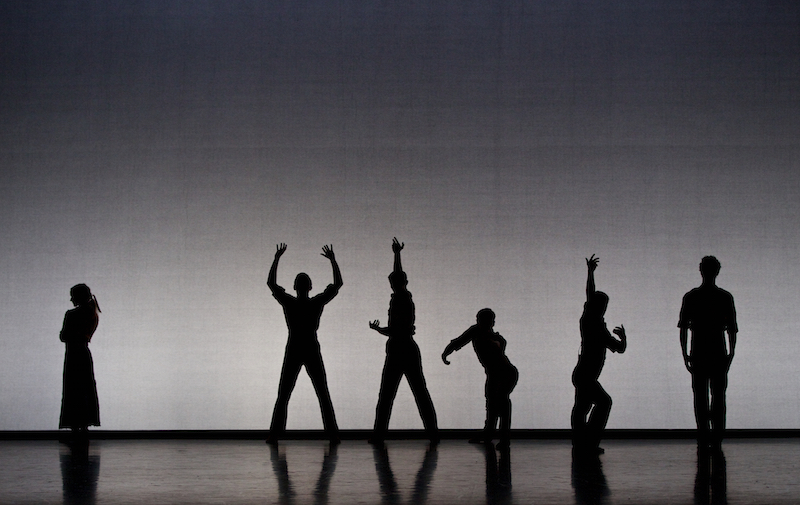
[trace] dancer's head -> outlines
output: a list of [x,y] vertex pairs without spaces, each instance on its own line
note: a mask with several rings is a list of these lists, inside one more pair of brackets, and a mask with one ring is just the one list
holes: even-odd
[[605,313],[609,302],[609,298],[607,294],[601,291],[596,291],[591,298],[587,303],[586,309],[587,313],[598,316],[602,317]]
[[71,300],[74,306],[79,306],[89,302],[93,299],[91,291],[89,287],[85,284],[77,284],[70,289]]
[[90,288],[85,284],[81,283],[74,286],[70,289],[71,301],[75,307],[81,307],[88,306],[94,308],[95,312],[100,312],[99,303],[98,305],[97,299],[91,292]]
[[478,326],[489,329],[493,328],[495,324],[495,314],[490,308],[485,308],[480,310],[477,314],[476,319]]
[[406,273],[402,271],[393,271],[388,277],[390,285],[393,291],[398,291],[406,289],[408,282]]
[[716,278],[720,271],[721,265],[717,258],[713,256],[706,256],[702,258],[699,267],[704,282],[714,282]]
[[294,288],[298,295],[307,295],[310,291],[312,287],[312,283],[310,277],[305,273],[302,272],[297,274],[294,283]]

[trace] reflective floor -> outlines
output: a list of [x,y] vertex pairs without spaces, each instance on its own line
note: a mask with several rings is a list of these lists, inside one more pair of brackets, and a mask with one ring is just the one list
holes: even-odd
[[604,456],[574,461],[568,440],[514,440],[508,453],[456,440],[446,440],[431,452],[424,441],[389,441],[385,450],[377,450],[362,441],[345,441],[332,452],[324,441],[286,441],[277,450],[257,440],[198,441],[194,440],[105,440],[92,442],[87,450],[74,450],[55,441],[0,441],[0,504],[90,503],[105,504],[303,504],[404,503],[453,504],[505,503],[510,504],[708,504],[715,503],[748,504],[800,503],[800,439],[746,439],[726,441],[723,454],[699,458],[694,443],[689,440],[606,441]]

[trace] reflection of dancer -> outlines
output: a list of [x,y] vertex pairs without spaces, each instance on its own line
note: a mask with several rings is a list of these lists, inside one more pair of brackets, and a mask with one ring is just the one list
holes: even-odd
[[90,505],[96,503],[96,494],[100,468],[100,454],[90,454],[89,446],[84,444],[71,445],[68,452],[62,452],[59,457],[61,470],[63,498],[63,505]]
[[[500,425],[500,447],[508,446],[510,438],[511,406],[510,395],[518,380],[518,370],[513,366],[505,355],[506,341],[499,333],[494,332],[495,314],[490,308],[480,310],[477,314],[477,323],[447,345],[442,355],[442,359],[445,364],[450,364],[447,358],[451,353],[460,349],[471,341],[475,352],[486,373],[485,393],[487,415],[482,440],[488,443],[493,439],[494,432],[499,417]],[[477,439],[472,441],[481,441]]]
[[298,273],[294,283],[297,297],[287,294],[284,288],[277,284],[277,269],[280,258],[286,250],[286,244],[281,243],[277,247],[273,263],[269,272],[268,285],[273,295],[283,308],[289,333],[279,385],[278,397],[274,408],[268,443],[277,443],[278,439],[284,434],[287,420],[288,401],[296,383],[301,367],[305,366],[319,400],[325,430],[332,443],[339,443],[338,429],[328,388],[325,370],[323,365],[317,333],[324,306],[336,296],[343,283],[340,271],[331,246],[324,246],[322,255],[331,261],[334,283],[330,285],[321,293],[313,297],[308,297],[312,286],[311,280],[306,273]]
[[[273,471],[278,481],[278,485],[280,497],[280,503],[290,505],[295,503],[295,492],[290,479],[288,467],[285,456],[276,445],[272,445],[270,455]],[[337,449],[337,445],[333,443],[324,454],[321,468],[314,492],[314,503],[321,505],[328,503],[328,492],[331,480],[335,471],[336,465],[338,458]]]
[[70,428],[76,437],[82,438],[87,436],[87,426],[100,426],[98,400],[92,358],[88,345],[98,325],[100,308],[89,287],[84,284],[77,284],[70,289],[71,300],[75,308],[67,311],[60,334],[60,340],[66,344],[66,350],[63,374],[63,389],[62,404],[59,428]]
[[[385,445],[376,445],[373,451],[373,455],[378,476],[383,503],[400,503],[400,495],[389,460],[388,450]],[[438,459],[438,453],[434,445],[427,450],[416,476],[413,492],[409,502],[416,505],[426,503],[428,494]]]
[[370,328],[389,338],[386,344],[386,355],[375,418],[374,435],[369,441],[380,445],[384,441],[387,431],[393,403],[402,377],[405,375],[413,394],[426,431],[433,445],[439,442],[436,414],[423,374],[419,347],[413,339],[415,331],[415,309],[411,294],[407,288],[407,276],[402,269],[401,252],[404,246],[394,238],[392,245],[394,256],[394,268],[388,279],[393,292],[390,302],[387,327],[380,327],[380,323],[377,319],[369,324]]
[[613,330],[621,339],[615,339],[607,329],[604,317],[609,299],[605,293],[595,290],[594,272],[600,260],[593,255],[586,260],[588,269],[586,292],[587,298],[580,321],[581,341],[581,353],[572,377],[575,388],[575,402],[572,413],[571,420],[573,431],[573,445],[575,449],[593,452],[602,452],[599,443],[609,417],[612,402],[610,397],[598,382],[606,357],[606,349],[620,353],[625,351],[627,343],[624,327],[620,326]]
[[[705,256],[699,266],[702,278],[701,286],[690,291],[684,296],[678,326],[680,330],[680,341],[686,369],[692,374],[695,414],[698,431],[698,446],[705,447],[711,444],[719,448],[725,431],[727,374],[734,356],[738,328],[733,298],[731,294],[715,285],[715,281],[720,269],[720,262],[714,256]],[[691,350],[687,349],[688,329],[691,329]],[[725,336],[727,332],[727,349]]]
[[599,455],[595,453],[573,452],[572,463],[572,485],[574,490],[576,503],[579,505],[600,505],[608,502],[607,498],[611,495],[603,470]]
[[695,504],[699,505],[718,504],[727,504],[727,479],[726,460],[722,449],[711,451],[700,449],[697,455],[697,470],[694,491]]

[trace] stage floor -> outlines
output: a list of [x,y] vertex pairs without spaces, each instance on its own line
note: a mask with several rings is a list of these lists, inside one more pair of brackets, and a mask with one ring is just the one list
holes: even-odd
[[422,440],[388,441],[385,450],[377,450],[363,441],[346,440],[332,452],[325,441],[285,441],[277,450],[258,440],[94,440],[85,452],[54,441],[0,441],[0,504],[94,503],[101,504],[333,504],[378,503],[478,504],[482,503],[537,504],[693,504],[700,503],[765,504],[800,504],[800,439],[732,439],[724,444],[722,456],[699,457],[693,440],[611,440],[604,443],[606,453],[598,458],[574,461],[568,440],[514,440],[507,453],[457,440],[445,440],[433,451]]

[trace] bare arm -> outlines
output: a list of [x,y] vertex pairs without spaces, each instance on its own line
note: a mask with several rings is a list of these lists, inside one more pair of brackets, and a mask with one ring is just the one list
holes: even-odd
[[588,272],[587,279],[586,292],[587,302],[592,298],[596,291],[595,285],[594,274],[599,262],[599,258],[595,258],[594,253],[591,257],[586,259],[587,266]]
[[337,291],[343,284],[342,276],[331,245],[327,245],[322,248],[323,252],[320,254],[322,255],[330,260],[333,272],[333,285]]
[[370,328],[385,336],[389,337],[389,328],[387,327],[380,327],[380,323],[378,319],[373,321],[368,324]]
[[688,353],[688,329],[684,327],[680,327],[680,341],[683,359],[684,359],[685,366],[689,372],[692,372],[692,366],[690,357]]
[[736,331],[729,329],[727,330],[729,350],[728,357],[728,366],[729,368],[734,356],[736,343],[737,335]]
[[401,261],[401,251],[404,247],[404,243],[400,243],[395,236],[392,243],[392,250],[394,254],[394,266],[393,271],[397,273],[403,271]]
[[609,349],[613,352],[620,353],[624,353],[627,347],[627,339],[625,330],[623,324],[613,330],[613,333],[619,337],[620,341],[614,340],[613,346],[609,346]]
[[277,245],[275,254],[273,262],[269,272],[267,284],[271,291],[274,293],[276,289],[281,288],[277,283],[277,270],[279,261],[281,256],[283,255],[287,248],[287,246],[284,242]]
[[442,355],[442,359],[445,364],[448,365],[451,363],[446,359],[450,354],[464,347],[468,343],[472,340],[472,333],[469,329],[458,337],[450,342],[446,347]]

